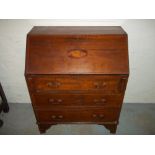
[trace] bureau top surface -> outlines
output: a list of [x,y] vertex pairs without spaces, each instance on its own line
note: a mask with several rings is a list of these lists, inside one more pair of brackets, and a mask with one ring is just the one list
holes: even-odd
[[103,27],[104,26],[87,27],[89,26],[81,27],[48,27],[40,27],[35,27],[27,34],[26,56],[26,60],[25,73],[28,74],[129,74],[128,53],[128,44],[127,35],[125,31],[121,27],[117,26]]
[[126,32],[119,26],[36,26],[28,33],[31,35],[115,35],[126,34]]

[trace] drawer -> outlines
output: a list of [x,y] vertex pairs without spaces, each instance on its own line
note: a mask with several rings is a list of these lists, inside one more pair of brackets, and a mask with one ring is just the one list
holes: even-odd
[[90,109],[86,108],[88,109],[67,109],[59,110],[43,111],[38,111],[36,112],[37,118],[38,121],[41,122],[47,123],[58,122],[64,123],[68,122],[108,122],[117,121],[119,114],[119,109],[117,108],[108,108],[102,109],[104,108],[96,109]]
[[87,91],[91,91],[93,90],[104,93],[117,94],[122,92],[125,88],[127,78],[126,78],[122,76],[99,76],[81,75],[76,75],[72,76],[66,75],[58,76],[51,76],[33,77],[32,80],[31,78],[32,88],[34,92],[41,92],[57,90],[68,91],[76,90]]
[[37,93],[33,95],[34,97],[35,103],[34,101],[35,106],[45,107],[62,106],[96,106],[113,107],[118,107],[122,104],[123,96],[121,95],[111,95],[93,94],[50,94],[52,93],[44,94],[37,94]]

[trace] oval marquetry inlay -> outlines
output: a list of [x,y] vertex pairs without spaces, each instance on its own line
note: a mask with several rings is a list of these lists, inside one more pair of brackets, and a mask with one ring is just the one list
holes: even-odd
[[72,58],[81,58],[86,56],[87,55],[87,51],[86,51],[82,49],[73,49],[75,50],[71,50],[68,52],[68,56]]

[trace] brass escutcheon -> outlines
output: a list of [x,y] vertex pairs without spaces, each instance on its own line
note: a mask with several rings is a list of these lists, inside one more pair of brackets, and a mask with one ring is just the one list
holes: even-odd
[[71,50],[68,52],[68,56],[72,58],[81,58],[86,56],[87,55],[87,51],[82,49],[73,49],[75,50]]

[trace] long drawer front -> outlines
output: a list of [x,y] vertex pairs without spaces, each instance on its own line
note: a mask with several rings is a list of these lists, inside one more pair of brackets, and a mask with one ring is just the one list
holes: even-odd
[[102,108],[94,109],[90,109],[87,108],[83,109],[72,109],[54,110],[55,109],[48,111],[42,111],[44,110],[38,111],[36,113],[38,122],[41,123],[64,123],[85,122],[112,122],[117,121],[117,120],[119,116],[119,109],[117,108],[110,108],[100,109]]
[[44,94],[37,94],[37,93],[33,95],[34,97],[35,103],[34,101],[34,106],[39,107],[43,107],[48,108],[57,106],[96,106],[113,107],[118,107],[122,104],[123,96],[121,95],[111,95],[93,94],[66,94],[68,93],[62,94],[50,94],[52,93]]
[[92,91],[101,92],[107,94],[118,94],[124,91],[127,79],[127,77],[125,76],[108,76],[92,75],[94,76],[88,75],[69,75],[63,75],[59,76],[53,75],[55,76],[48,76],[32,77],[28,78],[28,82],[30,82],[31,88],[32,91],[36,93],[42,92],[53,91],[72,91],[76,90],[83,91]]

